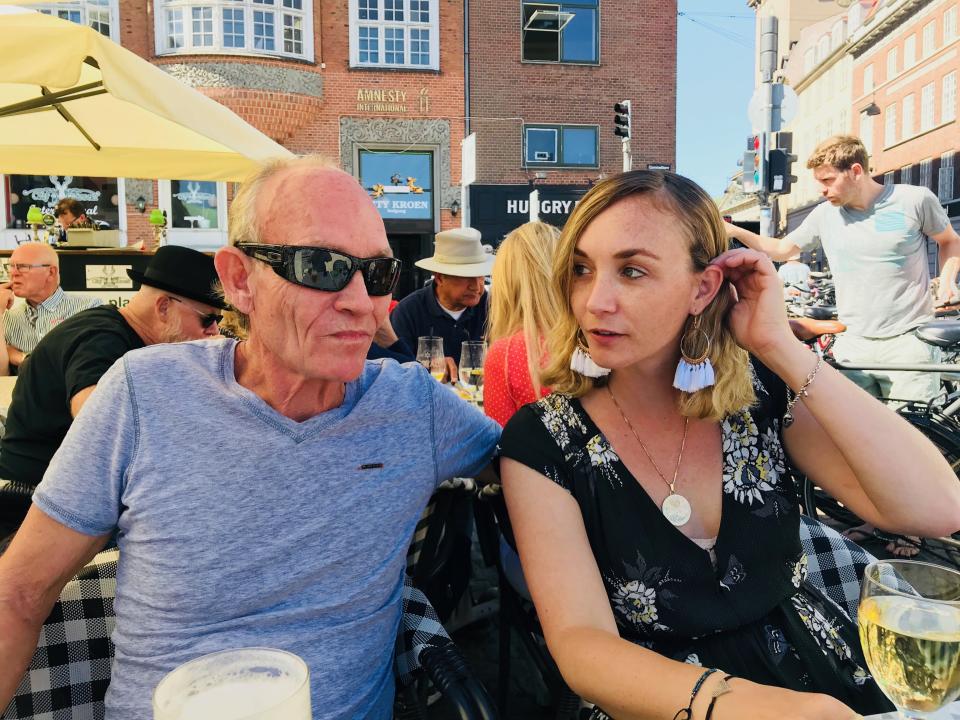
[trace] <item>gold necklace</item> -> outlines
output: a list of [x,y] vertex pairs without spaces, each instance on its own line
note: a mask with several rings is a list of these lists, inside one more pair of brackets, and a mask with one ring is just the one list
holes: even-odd
[[607,389],[613,403],[619,412],[623,420],[636,439],[647,458],[659,476],[669,488],[669,493],[661,505],[661,512],[671,524],[677,527],[685,525],[690,519],[692,510],[689,501],[683,496],[677,493],[675,489],[686,441],[689,422],[689,417],[685,417],[682,439],[672,481],[668,481],[634,428],[632,424],[617,401],[608,383]]

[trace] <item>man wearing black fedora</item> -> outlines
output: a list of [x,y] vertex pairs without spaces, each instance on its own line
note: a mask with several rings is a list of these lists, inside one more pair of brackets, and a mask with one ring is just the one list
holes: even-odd
[[192,249],[178,246],[164,246],[157,251],[144,272],[128,270],[128,275],[141,286],[126,306],[119,308],[109,305],[89,309],[73,315],[45,335],[21,367],[8,413],[5,434],[0,444],[0,478],[36,486],[75,417],[108,368],[129,350],[153,344],[195,340],[216,336],[224,302],[216,289],[217,276],[212,258]]

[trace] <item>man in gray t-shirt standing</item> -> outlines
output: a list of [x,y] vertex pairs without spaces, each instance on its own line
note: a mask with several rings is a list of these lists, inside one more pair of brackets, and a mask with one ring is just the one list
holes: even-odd
[[[838,360],[852,364],[927,364],[939,361],[939,350],[918,340],[912,330],[934,318],[926,249],[927,236],[938,242],[941,269],[939,299],[948,300],[960,261],[960,240],[938,200],[928,188],[910,185],[880,185],[868,174],[868,155],[860,139],[852,136],[833,136],[819,145],[807,163],[819,183],[826,202],[817,205],[798,228],[782,239],[764,237],[728,224],[728,234],[749,247],[765,252],[774,260],[783,260],[821,245],[835,277],[838,319],[848,328],[838,339],[833,352]],[[927,400],[939,393],[939,376],[935,373],[851,371],[846,374],[874,395],[902,400]]]
[[310,667],[313,720],[390,719],[394,693],[392,658],[400,616],[405,556],[416,524],[433,490],[447,477],[475,475],[491,460],[500,427],[436,382],[421,365],[365,360],[371,341],[384,320],[401,266],[391,255],[382,220],[365,190],[349,175],[314,157],[271,162],[243,183],[230,208],[230,246],[219,249],[214,262],[228,302],[249,321],[249,340],[185,344],[130,352],[106,374],[79,415],[37,489],[28,517],[0,562],[0,710],[6,706],[33,653],[39,629],[65,582],[117,531],[119,559],[116,593],[115,656],[105,703],[107,720],[150,720],[152,691],[166,672],[202,654],[244,646],[276,647],[300,655]]

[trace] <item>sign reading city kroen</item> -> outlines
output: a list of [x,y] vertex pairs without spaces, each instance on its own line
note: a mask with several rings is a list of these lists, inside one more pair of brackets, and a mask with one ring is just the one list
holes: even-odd
[[356,111],[361,112],[375,112],[396,113],[417,112],[424,114],[430,111],[429,88],[421,88],[416,95],[405,90],[399,89],[367,88],[358,88],[357,93],[357,100]]

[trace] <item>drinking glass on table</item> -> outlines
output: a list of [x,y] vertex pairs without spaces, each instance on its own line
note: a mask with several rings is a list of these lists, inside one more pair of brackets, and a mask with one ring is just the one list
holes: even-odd
[[484,343],[479,341],[466,341],[462,343],[459,367],[459,378],[461,386],[470,396],[471,401],[479,404],[482,400],[482,390],[483,384],[485,352],[486,348]]
[[165,676],[156,687],[153,697],[154,720],[312,720],[309,671],[302,658],[284,651],[266,648],[242,648],[204,655],[180,666]]
[[902,560],[877,561],[867,566],[862,583],[858,619],[860,638],[867,664],[880,688],[897,708],[902,718],[926,718],[960,696],[960,572],[925,562]]
[[444,355],[443,342],[442,337],[434,336],[420,336],[418,340],[417,354],[416,358],[419,363],[425,367],[436,380],[442,383],[447,374],[447,367]]

